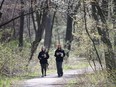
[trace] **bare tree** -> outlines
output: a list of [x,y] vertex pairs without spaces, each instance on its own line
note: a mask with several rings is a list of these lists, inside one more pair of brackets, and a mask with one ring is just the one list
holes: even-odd
[[51,19],[51,15],[48,15],[46,21],[45,33],[44,44],[44,45],[48,50],[49,51],[51,43],[52,37],[52,31],[54,23],[54,19],[55,17],[56,11],[55,11],[52,18]]
[[69,50],[66,52],[68,58],[69,56],[69,52],[71,49],[71,43],[73,39],[73,37],[72,33],[74,28],[73,27],[74,23],[72,22],[74,22],[73,18],[75,18],[72,16],[76,15],[78,10],[80,6],[80,0],[78,0],[78,3],[76,3],[76,6],[73,6],[75,2],[75,0],[71,0],[68,2],[68,6],[67,19],[67,26],[66,30],[65,43],[65,47],[64,45],[65,49]]
[[[36,50],[40,41],[41,41],[43,33],[45,28],[46,22],[46,18],[48,14],[48,8],[47,3],[48,5],[47,0],[45,1],[47,2],[42,2],[41,4],[41,8],[43,8],[39,11],[36,11],[36,15],[37,25],[37,30],[35,26],[34,30],[35,28],[35,39],[32,44],[31,49],[31,53],[28,63],[30,62],[34,54],[34,53]],[[45,6],[44,7],[44,5],[45,5]],[[35,24],[35,23],[34,22],[34,24]]]
[[[115,65],[116,66],[114,55],[112,44],[109,38],[109,33],[106,21],[107,21],[107,17],[108,13],[107,11],[108,11],[107,7],[108,8],[106,4],[108,4],[108,1],[106,0],[105,2],[104,0],[102,4],[105,4],[105,6],[102,5],[105,9],[106,10],[104,15],[103,12],[97,1],[95,0],[95,2],[91,2],[92,8],[92,13],[93,17],[97,23],[97,27],[96,25],[99,34],[101,37],[101,39],[105,45],[106,45],[107,49],[105,49],[105,54],[106,68],[108,72],[111,72],[115,70],[116,69]],[[102,23],[102,27],[99,26],[99,25],[100,19]]]
[[19,47],[23,47],[23,37],[24,25],[24,1],[22,0],[20,0],[21,4],[21,10],[20,14],[21,14],[20,20],[20,24],[19,35]]

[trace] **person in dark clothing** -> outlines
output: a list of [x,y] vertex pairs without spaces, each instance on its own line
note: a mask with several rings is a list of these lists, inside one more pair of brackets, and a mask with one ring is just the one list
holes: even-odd
[[65,57],[65,52],[64,51],[61,47],[61,45],[58,45],[58,47],[56,51],[55,50],[55,55],[54,56],[56,57],[56,61],[57,71],[58,77],[64,76],[63,75],[63,70],[62,66],[64,55]]
[[44,47],[42,47],[41,52],[39,52],[38,58],[40,61],[41,67],[42,77],[45,76],[46,76],[46,72],[48,64],[47,58],[48,59],[49,58],[49,54],[48,53]]

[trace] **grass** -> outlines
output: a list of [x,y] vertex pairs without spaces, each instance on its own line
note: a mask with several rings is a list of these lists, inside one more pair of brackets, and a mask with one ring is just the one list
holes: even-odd
[[12,83],[14,83],[20,79],[16,77],[12,77],[0,76],[0,87],[11,87]]
[[[29,72],[26,72],[17,76],[12,77],[8,77],[6,76],[0,75],[0,87],[11,87],[13,83],[14,84],[15,84],[19,82],[20,81],[21,81],[34,78],[42,76],[41,75],[40,66],[39,67],[38,63],[34,66],[33,67],[33,71]],[[48,69],[47,74],[50,74],[55,72],[57,70],[53,69]],[[32,68],[31,66],[30,68]],[[50,67],[51,67],[51,66],[50,65]]]
[[106,72],[102,71],[98,71],[100,72],[91,73],[87,73],[75,76],[75,78],[68,81],[68,85],[67,83],[66,87],[116,87],[116,85],[113,84],[113,83],[106,79],[107,75]]
[[[29,68],[33,70],[30,72],[26,72],[22,74],[15,77],[12,77],[0,76],[0,87],[9,87],[13,84],[18,83],[18,81],[22,81],[23,80],[35,78],[41,76],[41,69],[38,61],[37,60],[39,59],[36,59],[32,60]],[[65,60],[63,64],[64,66],[62,67],[66,70],[79,69],[88,67],[89,65],[86,60],[84,60],[78,61],[77,58],[71,57],[70,58],[68,63],[65,63]],[[49,59],[49,68],[47,72],[47,74],[57,73],[56,72],[56,67],[55,58],[53,57]]]
[[74,69],[78,69],[87,68],[89,65],[89,63],[84,61],[77,61],[76,65],[75,63],[69,64],[64,64],[64,69],[67,70]]
[[22,75],[18,76],[9,77],[1,75],[0,78],[0,87],[10,87],[15,84],[15,85],[20,81],[21,81],[29,79],[35,78],[41,75],[39,74],[41,73],[35,72],[31,73],[26,73]]

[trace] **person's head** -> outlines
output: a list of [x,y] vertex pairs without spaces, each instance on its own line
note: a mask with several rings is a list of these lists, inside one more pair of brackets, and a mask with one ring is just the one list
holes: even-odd
[[62,49],[61,45],[59,45],[61,44],[57,45],[57,49]]
[[41,51],[46,51],[46,49],[47,48],[43,47],[42,46]]

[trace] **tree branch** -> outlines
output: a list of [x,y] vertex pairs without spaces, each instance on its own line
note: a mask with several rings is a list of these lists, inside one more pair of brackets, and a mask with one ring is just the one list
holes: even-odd
[[0,9],[1,10],[5,0],[2,0],[1,4]]
[[[22,15],[20,15],[16,17],[2,24],[0,24],[0,29],[3,25],[4,26],[17,19],[21,17]],[[35,12],[36,11],[32,11],[32,12],[27,13],[23,15],[24,16],[29,15]]]
[[87,34],[91,41],[92,41],[93,45],[94,48],[97,56],[102,69],[103,70],[102,62],[101,62],[98,52],[96,48],[95,43],[90,34],[89,33],[87,26],[87,21],[86,17],[87,13],[86,15],[86,11],[85,7],[86,9],[85,5],[85,1],[83,0],[83,7],[84,11],[83,9],[84,13],[84,16],[85,28]]

